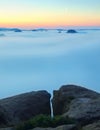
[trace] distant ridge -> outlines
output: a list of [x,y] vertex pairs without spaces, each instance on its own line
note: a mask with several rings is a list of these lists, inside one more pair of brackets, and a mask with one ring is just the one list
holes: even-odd
[[17,32],[21,32],[22,30],[18,28],[0,28],[0,31],[12,31]]

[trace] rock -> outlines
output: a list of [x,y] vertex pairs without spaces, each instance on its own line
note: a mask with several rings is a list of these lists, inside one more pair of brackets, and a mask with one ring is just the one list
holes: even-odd
[[100,97],[100,94],[93,91],[79,86],[73,85],[65,85],[63,86],[58,90],[53,91],[53,97],[52,102],[54,115],[61,115],[69,111],[67,110],[70,110],[70,105],[73,100],[75,101],[75,99],[81,98],[81,99],[83,102],[84,104],[84,102],[89,100],[92,99],[98,99],[96,98]]
[[46,91],[38,91],[36,92],[32,92],[19,95],[4,99],[0,100],[0,106],[5,110],[6,114],[6,118],[10,120],[9,121],[8,123],[12,124],[16,124],[29,119],[35,116],[40,114],[44,114],[49,115],[51,113],[50,106],[50,94]]
[[71,85],[64,85],[66,86],[62,86],[58,91],[54,91],[54,94],[52,102],[53,102],[53,107],[54,115],[61,115],[65,117],[68,116],[70,118],[72,118],[76,120],[82,124],[82,125],[86,124],[90,122],[94,122],[96,120],[100,119],[100,94],[93,91],[79,86]]
[[71,29],[66,32],[68,33],[77,33],[77,31],[72,29]]
[[22,32],[22,30],[18,29],[13,29],[15,33],[16,32]]
[[39,31],[36,29],[31,30],[34,32]]
[[35,128],[31,130],[77,130],[76,126],[74,125],[61,125],[63,126],[59,126],[55,128]]
[[100,120],[96,122],[83,127],[82,130],[100,130]]
[[75,99],[71,102],[70,106],[70,110],[69,108],[68,112],[65,113],[64,116],[67,116],[75,119],[79,121],[79,123],[80,121],[82,125],[86,124],[90,122],[93,122],[99,119],[100,119],[100,98],[95,99],[81,98],[77,98],[79,99]]

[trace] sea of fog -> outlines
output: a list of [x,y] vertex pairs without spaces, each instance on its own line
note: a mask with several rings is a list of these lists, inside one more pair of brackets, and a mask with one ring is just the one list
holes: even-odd
[[16,32],[10,31],[0,31],[0,34],[5,34],[0,36],[0,98],[2,98],[14,95],[31,91],[42,90],[47,90],[52,93],[53,90],[58,89],[61,85],[70,84],[74,84],[86,87],[93,90],[100,92],[100,30],[76,30],[80,33],[73,34],[69,34],[65,32],[67,31],[61,31],[63,32],[59,34],[57,30],[49,30],[47,31],[33,31],[35,32],[29,31]]

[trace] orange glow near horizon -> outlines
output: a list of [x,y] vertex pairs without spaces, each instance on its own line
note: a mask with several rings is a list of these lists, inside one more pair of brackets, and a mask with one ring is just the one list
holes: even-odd
[[63,26],[61,27],[74,26],[100,26],[100,23],[98,19],[98,21],[94,19],[86,20],[85,19],[77,20],[77,17],[76,20],[75,19],[73,24],[73,20],[69,19],[71,20],[67,20],[67,19],[63,21],[64,20],[62,20],[58,22],[57,23],[57,18],[56,20],[52,20],[50,21],[46,20],[42,21],[44,20],[41,20],[37,21],[39,20],[28,21],[24,19],[23,21],[17,20],[17,22],[13,21],[6,21],[6,22],[4,21],[0,22],[0,27],[12,27],[27,28],[36,28],[43,27],[52,28],[59,27]]
[[85,16],[81,14],[77,14],[76,16],[76,14],[70,15],[66,14],[62,15],[61,14],[59,15],[55,13],[56,14],[47,14],[43,15],[39,16],[41,15],[27,16],[21,15],[14,17],[2,17],[0,20],[0,27],[14,27],[27,28],[31,28],[46,27],[50,28],[55,27],[64,26],[62,27],[71,26],[100,26],[100,17],[98,15],[93,17],[87,15]]
[[[95,3],[99,1],[97,0],[93,1],[94,2],[87,3],[87,1],[83,2],[80,0],[79,1],[79,3],[74,3],[75,1],[71,0],[74,2],[69,2],[65,0],[62,0],[62,2],[59,0],[50,0],[53,2],[51,2],[48,0],[38,0],[38,2],[37,2],[33,0],[25,0],[27,1],[21,0],[22,1],[16,0],[2,0],[4,1],[0,1],[0,27],[11,27],[30,28],[37,28],[42,27],[53,28],[58,27],[77,26],[100,26],[100,14],[99,3]],[[91,4],[91,7],[87,6]]]
[[40,18],[27,19],[27,17],[26,17],[22,19],[21,19],[17,17],[16,19],[12,18],[8,19],[1,19],[0,22],[0,27],[14,27],[27,28],[31,28],[46,27],[50,28],[54,27],[58,27],[63,26],[63,27],[70,26],[100,26],[100,18],[96,17],[98,18],[85,17],[85,18],[81,16],[79,17],[80,16],[75,16],[69,17],[71,16],[66,16],[66,19],[65,16],[61,16],[60,18],[55,16],[50,17],[48,16],[47,18],[47,16],[43,18],[44,17]]

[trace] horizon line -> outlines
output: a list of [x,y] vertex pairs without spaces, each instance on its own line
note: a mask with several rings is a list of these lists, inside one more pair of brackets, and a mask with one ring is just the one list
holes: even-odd
[[51,27],[47,26],[49,27],[44,26],[36,27],[25,27],[21,26],[23,27],[17,26],[9,26],[11,27],[7,26],[0,26],[0,28],[3,28],[8,29],[6,28],[10,29],[14,28],[25,29],[29,29],[27,30],[32,29],[58,29],[62,28],[60,29],[73,28],[100,28],[100,25],[84,25],[86,26],[82,25],[70,25],[68,26],[59,26],[55,27],[57,26],[53,27]]

